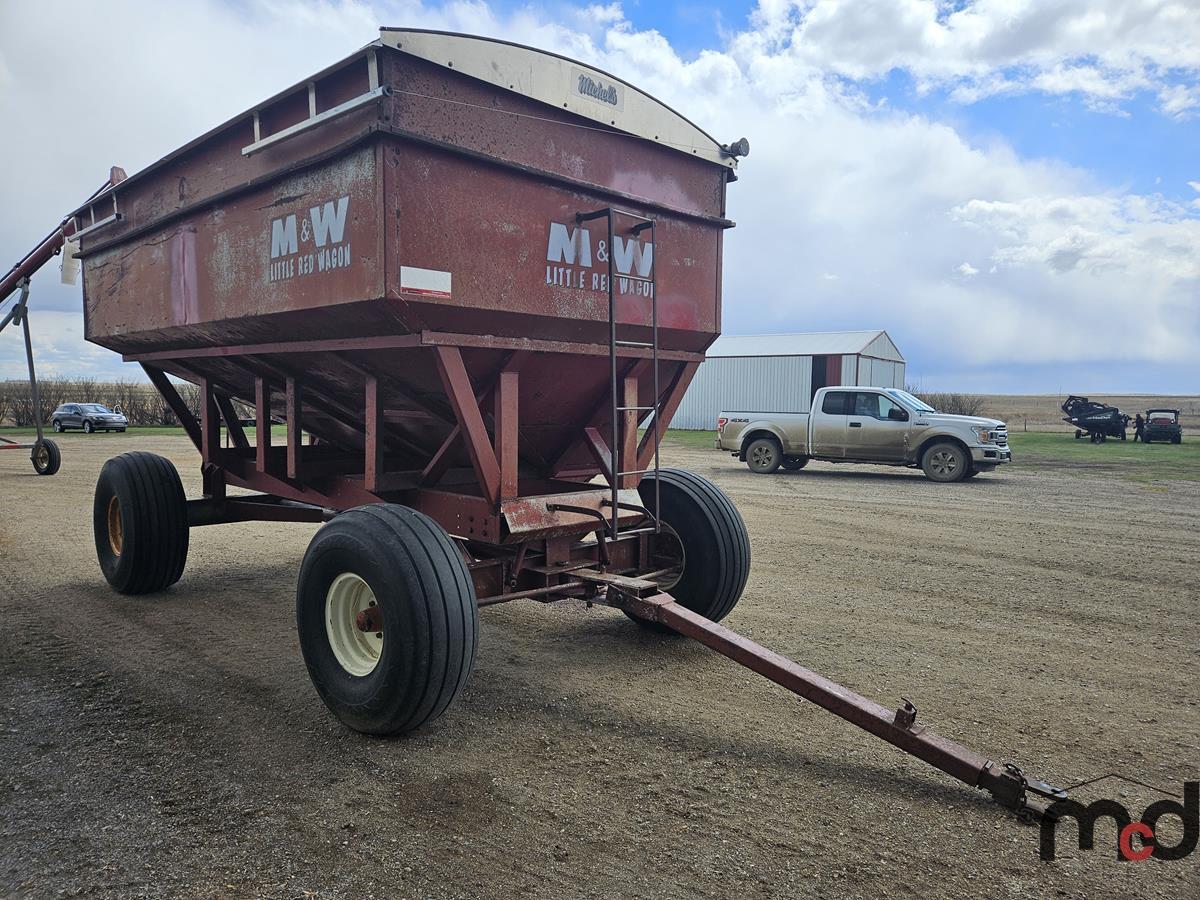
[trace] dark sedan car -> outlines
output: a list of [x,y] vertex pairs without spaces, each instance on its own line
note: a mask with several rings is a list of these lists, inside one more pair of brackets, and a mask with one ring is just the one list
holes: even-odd
[[127,418],[123,414],[115,412],[100,404],[92,403],[69,403],[59,406],[50,418],[54,432],[63,432],[73,428],[81,429],[88,434],[97,431],[113,431],[124,432],[128,424]]

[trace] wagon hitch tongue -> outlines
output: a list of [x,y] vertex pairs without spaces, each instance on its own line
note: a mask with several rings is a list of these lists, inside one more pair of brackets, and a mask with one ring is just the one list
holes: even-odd
[[997,803],[1024,816],[1040,818],[1054,801],[1067,799],[1066,791],[1029,776],[1012,763],[998,764],[916,723],[917,709],[907,698],[896,711],[886,708],[678,604],[669,594],[627,591],[609,584],[605,602],[638,618],[660,624],[697,641],[948,774],[970,786],[989,791]]

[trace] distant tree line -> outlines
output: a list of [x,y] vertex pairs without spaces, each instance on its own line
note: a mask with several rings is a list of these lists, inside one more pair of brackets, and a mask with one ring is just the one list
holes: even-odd
[[957,415],[974,416],[982,416],[985,411],[985,396],[948,392],[929,392],[921,391],[910,385],[906,386],[906,390],[940,412]]
[[[132,426],[178,426],[177,418],[158,392],[149,383],[129,381],[104,381],[83,377],[38,380],[41,403],[40,419],[47,425],[52,412],[63,403],[99,403],[111,408],[119,407]],[[25,381],[0,381],[0,424],[21,427],[33,427],[39,415],[34,408],[29,382]],[[176,389],[193,414],[199,417],[200,403],[199,387],[188,382],[176,382]]]

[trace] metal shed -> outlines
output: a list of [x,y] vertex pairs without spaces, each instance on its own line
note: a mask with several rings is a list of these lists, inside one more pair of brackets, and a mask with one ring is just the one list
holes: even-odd
[[683,429],[712,429],[719,412],[730,409],[770,412],[808,412],[817,388],[838,385],[904,387],[906,360],[885,330],[749,335],[722,335],[713,343],[683,399],[671,426]]

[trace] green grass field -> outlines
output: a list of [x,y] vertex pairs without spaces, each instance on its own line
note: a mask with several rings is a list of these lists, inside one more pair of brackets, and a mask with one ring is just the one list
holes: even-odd
[[[1038,469],[1052,468],[1063,473],[1084,475],[1098,471],[1106,471],[1139,481],[1172,480],[1200,481],[1200,436],[1187,432],[1181,445],[1155,443],[1148,446],[1130,441],[1110,440],[1102,444],[1092,444],[1086,440],[1076,440],[1071,432],[1015,432],[1010,435],[1015,467],[1025,464]],[[715,431],[690,431],[670,429],[664,437],[664,441],[693,449],[714,450]],[[127,434],[96,435],[100,438],[109,437],[115,441],[133,436],[183,435],[178,427],[131,427]],[[34,430],[0,427],[0,436],[18,440],[33,437]],[[286,427],[276,425],[272,431],[274,443],[286,440]],[[254,428],[245,430],[253,442]]]
[[1185,432],[1183,444],[1177,445],[1155,443],[1148,445],[1131,441],[1109,440],[1101,444],[1092,444],[1086,439],[1076,440],[1072,433],[1017,432],[1009,435],[1015,462],[1026,460],[1032,464],[1050,466],[1083,474],[1099,469],[1114,471],[1136,480],[1200,480],[1200,437]]
[[[1026,463],[1037,468],[1053,468],[1064,472],[1085,475],[1099,470],[1112,472],[1137,480],[1200,480],[1200,437],[1186,433],[1182,445],[1154,443],[1148,446],[1130,441],[1110,440],[1102,444],[1092,444],[1086,440],[1075,440],[1072,432],[1017,432],[1009,435],[1016,466]],[[693,449],[713,449],[715,431],[668,430],[664,440]]]

